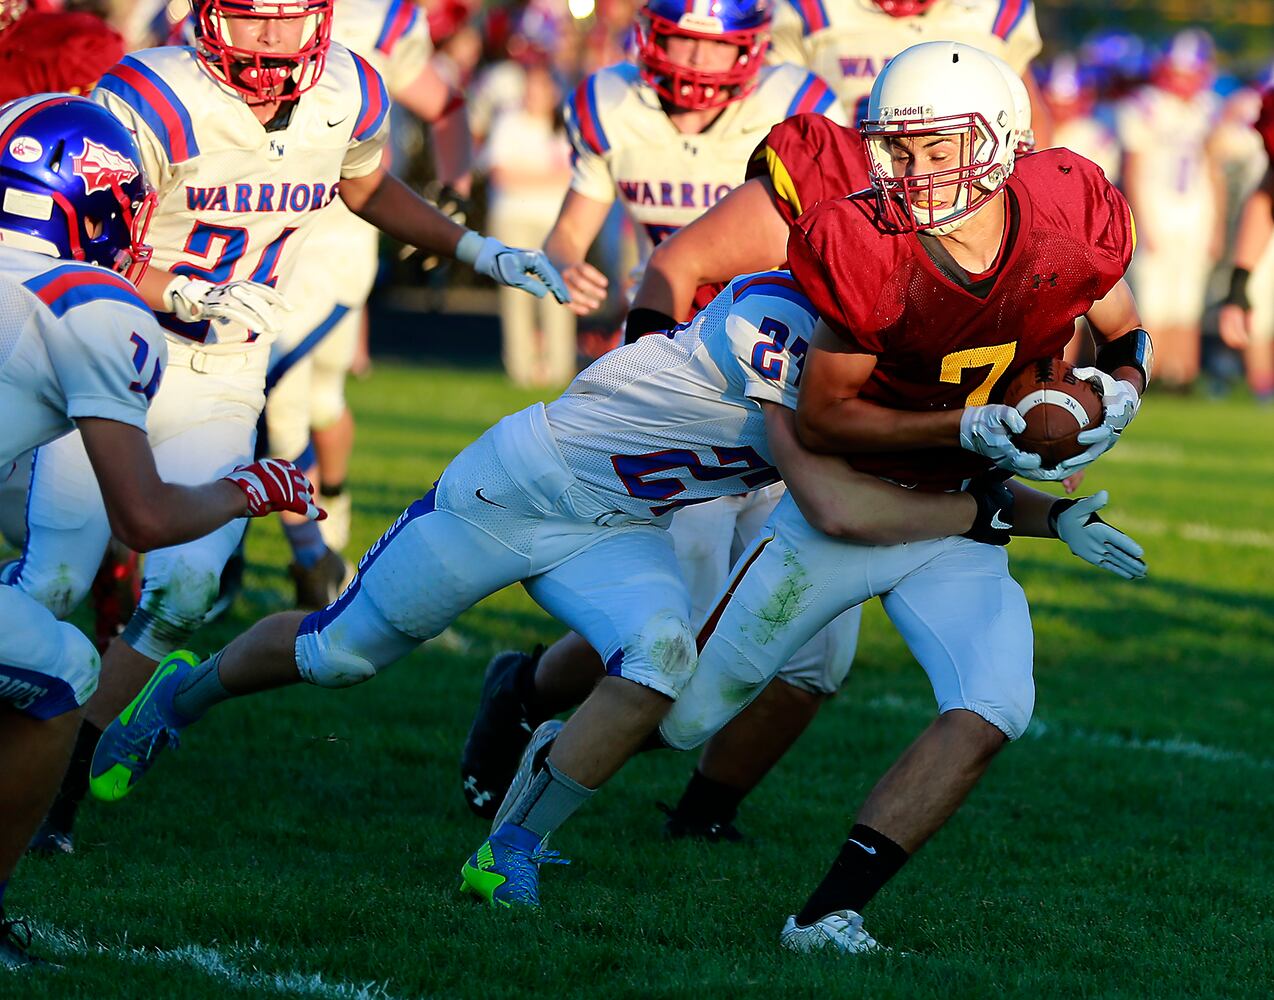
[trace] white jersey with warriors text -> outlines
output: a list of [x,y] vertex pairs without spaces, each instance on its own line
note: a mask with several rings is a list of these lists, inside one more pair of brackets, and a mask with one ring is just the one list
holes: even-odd
[[148,406],[160,383],[166,360],[166,341],[151,312],[132,285],[120,275],[97,266],[58,260],[30,251],[0,247],[0,411],[5,425],[0,448],[0,481],[9,476],[15,458],[72,430],[75,418],[99,418],[117,421],[145,430]]
[[745,98],[729,104],[705,131],[694,135],[678,132],[653,88],[642,81],[637,65],[623,62],[596,72],[582,81],[564,107],[573,150],[572,190],[595,201],[609,203],[619,196],[634,222],[647,237],[643,258],[668,235],[694,220],[743,181],[749,157],[773,125],[796,113],[818,112],[843,125],[845,118],[829,87],[818,76],[795,66],[763,67],[757,88]]
[[1043,47],[1032,0],[937,0],[924,14],[894,18],[870,0],[777,0],[769,59],[803,65],[829,82],[855,125],[864,117],[870,92],[876,78],[891,58],[912,45],[935,40],[952,40],[971,44],[1005,60],[1021,76]]
[[[92,96],[137,134],[146,176],[160,197],[146,240],[154,247],[154,266],[217,283],[243,278],[274,285],[287,297],[296,272],[299,254],[319,212],[334,200],[340,179],[363,176],[379,167],[388,129],[388,95],[379,74],[366,60],[333,42],[319,81],[295,102],[283,126],[268,130],[256,119],[241,96],[220,84],[201,66],[192,48],[171,46],[130,53],[100,81]],[[212,352],[236,351],[267,338],[231,323],[210,330],[207,322],[187,324],[166,313],[159,313],[160,324],[177,339],[204,345]]]
[[779,480],[767,441],[762,402],[794,408],[803,363],[817,314],[786,271],[737,277],[692,320],[666,335],[653,334],[604,355],[576,377],[563,395],[546,406],[547,422],[566,464],[578,480],[595,491],[606,505],[635,517],[658,518],[684,505],[753,491]]

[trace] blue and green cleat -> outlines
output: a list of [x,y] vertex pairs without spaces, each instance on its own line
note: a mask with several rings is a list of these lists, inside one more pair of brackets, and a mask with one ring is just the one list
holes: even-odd
[[539,867],[543,863],[570,864],[569,860],[561,858],[558,852],[546,849],[541,838],[529,830],[507,822],[494,832],[463,865],[461,891],[474,894],[495,907],[539,907],[538,885]]
[[90,767],[90,791],[95,798],[104,801],[117,801],[125,797],[145,774],[165,747],[177,748],[179,729],[188,722],[177,717],[172,708],[172,696],[199,661],[199,657],[189,651],[177,650],[163,659],[148,682],[121,714],[106,727],[96,748]]

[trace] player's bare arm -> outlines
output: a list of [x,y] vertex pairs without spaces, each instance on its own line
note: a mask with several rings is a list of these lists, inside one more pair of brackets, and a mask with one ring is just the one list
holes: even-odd
[[1247,286],[1251,271],[1255,268],[1274,234],[1274,167],[1267,170],[1260,184],[1248,198],[1242,209],[1234,249],[1234,262],[1229,292],[1219,314],[1220,333],[1225,343],[1233,349],[1244,349],[1249,345],[1252,329],[1251,303],[1248,297]]
[[776,403],[764,403],[767,437],[775,464],[803,515],[813,527],[830,536],[868,545],[889,545],[966,533],[974,524],[978,505],[969,493],[926,493],[905,489],[873,476],[856,472],[841,458],[813,452],[802,446],[796,431],[796,415],[791,409]]
[[564,200],[558,218],[544,243],[544,251],[561,274],[571,295],[571,309],[578,315],[586,315],[598,309],[605,301],[609,284],[607,277],[599,270],[586,262],[585,257],[592,243],[601,229],[610,210],[610,204],[590,198],[574,190],[569,190]]
[[206,535],[234,519],[291,509],[317,518],[320,514],[311,501],[312,487],[290,463],[269,460],[249,466],[252,476],[271,479],[274,474],[282,474],[270,487],[284,487],[291,495],[264,496],[268,490],[256,489],[261,501],[254,503],[253,492],[229,477],[194,486],[165,482],[159,475],[145,430],[117,421],[100,418],[83,418],[76,421],[99,484],[114,536],[130,548],[142,552],[175,545]]
[[797,428],[802,444],[815,452],[832,453],[890,451],[959,445],[961,410],[926,413],[891,409],[859,398],[859,393],[870,377],[876,365],[875,356],[854,352],[821,320],[816,326],[806,360],[797,410]]
[[455,258],[471,265],[475,270],[508,286],[518,288],[540,297],[549,291],[561,302],[569,301],[569,295],[558,274],[540,252],[512,249],[489,237],[483,237],[453,221],[410,189],[379,164],[375,169],[366,175],[342,179],[339,188],[342,199],[353,212],[388,235],[406,244]]
[[699,286],[727,281],[738,275],[780,267],[786,258],[788,226],[775,205],[773,187],[768,177],[755,177],[735,189],[696,220],[676,232],[654,249],[633,302],[633,308],[647,308],[683,322],[690,314],[695,294]]

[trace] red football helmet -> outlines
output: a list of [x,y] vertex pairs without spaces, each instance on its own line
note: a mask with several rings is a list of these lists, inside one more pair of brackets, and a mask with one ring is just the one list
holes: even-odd
[[[199,61],[216,80],[249,99],[261,102],[292,100],[315,85],[320,77],[330,45],[334,0],[194,0],[195,48]],[[264,21],[305,20],[299,46],[294,50],[264,51],[233,44],[229,23],[233,19]]]
[[[642,77],[666,101],[679,110],[703,110],[725,106],[746,96],[755,89],[769,40],[768,31],[772,14],[770,0],[647,0],[638,15],[636,26],[638,61]],[[672,37],[702,39],[733,44],[739,48],[733,67],[723,71],[707,71],[671,62],[666,51],[666,40]]]
[[883,12],[890,16],[899,18],[923,15],[937,0],[872,0]]

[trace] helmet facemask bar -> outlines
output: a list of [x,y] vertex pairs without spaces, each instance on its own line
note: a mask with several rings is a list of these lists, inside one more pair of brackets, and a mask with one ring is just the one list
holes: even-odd
[[[204,0],[196,3],[196,54],[206,70],[219,82],[252,101],[263,103],[294,100],[318,83],[330,44],[333,0]],[[233,44],[230,21],[238,20],[283,21],[304,19],[300,41],[296,50],[262,51]]]
[[[636,30],[641,76],[660,97],[678,110],[705,110],[722,107],[745,97],[756,88],[769,40],[768,22],[755,27],[730,31],[694,30],[645,8],[638,17]],[[665,40],[675,37],[699,39],[735,45],[739,51],[733,67],[720,71],[701,70],[672,62],[667,55]]]
[[[999,159],[1000,143],[995,132],[981,114],[975,113],[920,119],[865,120],[860,127],[866,141],[871,178],[883,216],[901,230],[943,235],[956,229],[982,208],[1007,181],[1010,172]],[[892,153],[897,139],[956,138],[960,142],[959,165],[930,173],[896,176]]]

